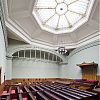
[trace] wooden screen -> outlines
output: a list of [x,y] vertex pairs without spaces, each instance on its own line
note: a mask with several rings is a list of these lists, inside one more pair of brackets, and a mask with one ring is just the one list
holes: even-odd
[[93,62],[94,63],[87,63],[77,64],[80,68],[81,66],[82,72],[82,79],[95,80],[96,80],[97,72],[97,64]]

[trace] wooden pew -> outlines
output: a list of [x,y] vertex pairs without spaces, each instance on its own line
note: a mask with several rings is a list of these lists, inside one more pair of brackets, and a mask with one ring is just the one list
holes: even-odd
[[43,85],[41,87],[49,91],[50,91],[50,88],[47,87]]
[[39,99],[41,98],[43,100],[51,100],[49,98],[45,96],[42,92],[37,92],[37,99],[41,100]]
[[[76,93],[79,94],[87,96],[91,96],[93,95],[82,92],[81,91],[70,88],[67,88],[67,90],[71,91]],[[61,89],[65,91],[66,91],[66,89]]]
[[20,100],[22,100],[22,96],[19,86],[17,86],[17,90],[19,94],[18,93],[19,99]]
[[28,94],[31,99],[32,100],[36,100],[36,99],[31,92],[25,85],[24,87]]
[[8,93],[4,95],[2,95],[0,96],[0,100],[10,100],[10,94]]
[[38,90],[34,88],[34,87],[30,85],[30,88],[35,92],[39,91]]
[[[63,94],[53,90],[51,90],[52,94],[53,92],[54,94],[59,96],[63,98],[63,99],[70,100],[75,100],[75,97],[74,99],[72,95],[72,97],[69,95],[68,94],[66,95]],[[78,98],[76,99],[78,100]]]
[[64,90],[56,90],[59,91],[68,92],[69,93],[83,98],[86,98],[88,96],[78,93],[77,92],[66,89],[66,91]]
[[[97,94],[83,90],[77,89],[77,90],[78,95],[76,95],[76,93],[70,90],[68,90],[72,92],[65,91],[68,92],[69,95],[74,95],[74,97],[78,97],[78,96],[82,98],[88,98],[92,97],[97,96]],[[44,85],[47,86],[49,88],[55,90],[56,91],[58,91],[56,90],[60,88],[58,88],[56,86],[61,87],[60,89],[64,89],[63,88],[64,87],[65,89],[66,90],[70,87],[67,86],[63,87],[65,86],[64,85],[60,85],[62,86],[56,84],[55,83],[53,87],[53,84],[49,84],[51,85]],[[76,90],[76,88],[73,89]],[[81,92],[80,93],[80,91],[81,91]],[[84,91],[84,92],[83,93],[83,91]],[[78,94],[78,92],[79,92],[79,93]],[[92,93],[92,94],[91,95],[91,93]],[[93,98],[93,100],[94,100],[94,99]]]
[[46,85],[47,87],[51,89],[56,90],[56,88],[48,85]]
[[44,91],[45,95],[46,95],[50,98],[52,99],[50,100],[65,100],[61,98],[56,95],[55,95],[52,93],[46,90]]
[[[71,99],[76,98],[77,99],[82,99],[79,97],[68,93],[64,93],[63,91],[58,90],[57,92],[53,90],[52,90],[45,86],[40,86],[42,87],[53,92],[54,93],[55,93],[60,96],[66,99]],[[66,94],[68,96],[62,95],[64,94]],[[60,91],[61,93],[59,93]],[[63,94],[61,94],[62,92]],[[71,98],[71,97],[72,97],[73,98]]]
[[35,86],[42,91],[44,91],[42,92],[46,94],[44,95],[46,95],[50,98],[52,99],[50,100],[64,100],[60,98],[53,94],[48,91],[45,90],[39,86]]
[[42,91],[45,90],[39,86],[36,86],[36,88]]
[[[60,93],[48,88],[48,87],[45,87],[45,86],[40,86],[43,87],[44,89],[47,89],[44,92],[48,94],[48,91],[52,92],[53,94],[58,95],[60,97],[64,99],[67,99],[67,100],[74,100],[74,98],[72,98],[70,96],[66,96]],[[77,97],[77,99],[81,99],[78,97],[76,95],[75,97]],[[52,95],[49,93],[49,95]],[[49,90],[47,91],[47,90]]]
[[[89,93],[89,94],[79,90],[76,90],[72,88],[73,89],[68,88],[66,89],[62,89],[63,91],[68,92],[69,90],[69,92],[77,95],[82,96],[83,99],[91,100],[92,98],[92,100],[96,100],[97,96],[97,94],[94,95],[94,93],[92,94]],[[88,92],[88,91],[87,90],[87,92]]]
[[[5,98],[5,100],[11,100],[13,99],[22,100],[22,99],[27,97],[28,99],[29,100],[80,100],[78,99],[85,100],[99,100],[95,97],[97,97],[97,93],[95,93],[87,91],[74,88],[72,88],[64,84],[60,83],[44,82],[38,82],[38,83],[32,86],[32,83],[31,85],[23,86],[11,86],[9,89],[9,93],[7,94],[6,92],[5,95],[1,95],[0,97],[2,98],[0,100],[4,100],[2,99]],[[11,90],[15,90],[15,91],[12,95]],[[8,88],[7,91],[8,93]]]
[[[78,100],[83,98],[80,96],[78,96],[74,94],[67,92],[69,91],[66,92],[61,90],[57,90],[58,94],[59,92],[62,93],[64,95],[65,95],[70,98],[77,99]],[[69,100],[70,100],[70,99],[69,98]]]
[[[81,95],[81,94],[76,95],[77,93],[74,92],[70,90],[68,90],[72,92],[68,92],[68,91],[64,92],[62,90],[61,92],[65,93],[66,94],[66,92],[68,92],[67,95],[71,96],[78,99],[81,99],[80,97],[84,98],[84,97],[87,97],[87,95]],[[49,87],[55,90],[55,86],[54,87],[53,86],[51,87],[51,86],[48,86]],[[88,95],[88,96],[92,96],[92,95]],[[69,87],[67,86],[67,88]],[[47,86],[47,85],[46,85]],[[66,87],[65,87],[66,88]],[[58,88],[57,88],[58,89]],[[65,89],[66,90],[66,89]],[[78,97],[79,96],[79,97]]]

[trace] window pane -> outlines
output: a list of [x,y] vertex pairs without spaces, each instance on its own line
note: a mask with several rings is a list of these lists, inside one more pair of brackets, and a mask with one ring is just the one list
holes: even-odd
[[76,24],[74,23],[78,22],[78,19],[79,21],[82,17],[82,15],[72,12],[68,11],[68,13],[66,13],[66,16],[68,20],[71,25]]
[[31,57],[34,58],[35,56],[35,50],[31,50]]
[[58,27],[59,28],[64,28],[69,27],[69,25],[65,15],[61,15],[63,16],[60,16]]
[[72,4],[68,7],[69,11],[73,11],[81,14],[84,14],[87,8],[87,3],[77,1],[77,2]]
[[20,50],[22,51],[19,51],[19,57],[24,57],[24,50]]
[[60,61],[60,57],[57,57],[57,61],[61,62]]
[[31,58],[30,57],[30,50],[26,50],[25,53],[25,57]]
[[56,55],[54,55],[54,61],[56,61]]
[[49,58],[49,60],[52,60],[53,54],[50,53]]
[[55,9],[39,9],[37,12],[38,16],[41,20],[43,23],[47,21],[49,18],[55,14]]
[[45,8],[47,8],[50,7],[48,8],[52,7],[56,7],[56,3],[55,0],[38,0],[36,3],[36,8],[41,8],[39,7]]
[[18,57],[18,52],[16,52],[11,56],[15,57]]
[[41,59],[44,59],[44,51],[41,51]]
[[40,51],[38,50],[36,50],[36,58],[40,58]]
[[58,19],[59,19],[59,15],[56,14],[50,18],[46,23],[46,25],[51,26],[49,27],[56,28],[57,27]]
[[48,52],[45,52],[45,59],[49,60],[48,59]]

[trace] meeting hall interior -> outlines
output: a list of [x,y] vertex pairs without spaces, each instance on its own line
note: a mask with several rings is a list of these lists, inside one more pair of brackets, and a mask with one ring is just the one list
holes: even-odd
[[100,0],[0,0],[0,100],[100,100]]

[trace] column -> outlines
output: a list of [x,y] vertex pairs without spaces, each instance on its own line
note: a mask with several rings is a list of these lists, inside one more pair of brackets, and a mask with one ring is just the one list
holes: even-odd
[[7,80],[11,80],[12,78],[12,57],[7,57],[7,63],[6,70],[6,74],[5,72],[6,78]]

